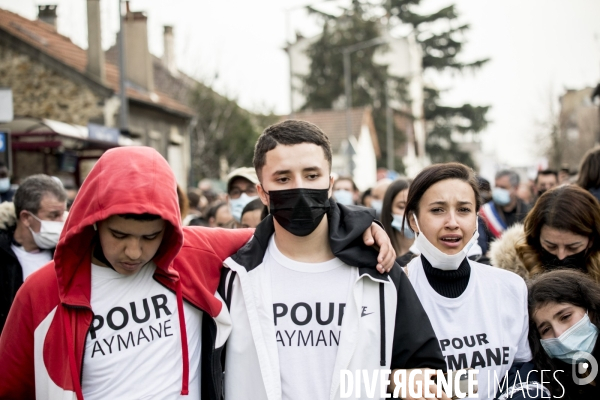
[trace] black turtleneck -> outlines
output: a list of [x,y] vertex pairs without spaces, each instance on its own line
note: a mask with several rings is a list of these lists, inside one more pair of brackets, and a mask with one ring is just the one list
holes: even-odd
[[466,290],[469,280],[471,268],[466,257],[457,270],[450,271],[446,271],[434,268],[426,258],[421,254],[421,258],[425,274],[429,283],[436,292],[444,297],[453,298],[457,298]]

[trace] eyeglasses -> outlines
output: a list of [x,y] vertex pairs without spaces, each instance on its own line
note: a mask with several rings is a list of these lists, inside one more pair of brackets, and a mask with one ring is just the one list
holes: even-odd
[[237,188],[232,188],[229,192],[229,197],[233,199],[237,199],[244,193],[249,196],[255,196],[257,195],[257,191],[255,186],[249,186],[246,190],[242,190],[236,187]]

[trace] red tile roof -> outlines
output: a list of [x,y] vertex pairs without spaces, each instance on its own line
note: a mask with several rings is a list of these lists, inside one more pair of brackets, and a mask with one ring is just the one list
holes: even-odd
[[[87,58],[87,52],[75,44],[68,38],[56,32],[54,28],[45,22],[38,20],[33,21],[6,10],[0,9],[0,29],[20,40],[38,49],[51,57],[83,74],[86,74]],[[159,90],[155,90],[155,96],[128,86],[127,91],[128,98],[164,108],[170,111],[189,116],[193,115],[194,111],[186,105],[170,97]],[[119,89],[119,71],[117,65],[106,61],[106,86],[118,93]]]

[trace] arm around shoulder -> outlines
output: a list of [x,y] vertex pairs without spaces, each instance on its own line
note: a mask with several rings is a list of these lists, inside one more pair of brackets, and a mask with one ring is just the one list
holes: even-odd
[[407,276],[398,268],[394,268],[399,277],[397,281],[397,301],[396,316],[391,365],[391,369],[402,369],[425,368],[446,370],[446,364],[439,343],[429,319],[418,297]]

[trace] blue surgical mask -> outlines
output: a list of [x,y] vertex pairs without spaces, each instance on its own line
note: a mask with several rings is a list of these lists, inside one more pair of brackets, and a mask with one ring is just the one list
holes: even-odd
[[10,178],[6,177],[4,178],[0,178],[0,192],[3,193],[7,192],[10,188]]
[[586,360],[577,353],[584,352],[590,354],[594,348],[599,334],[599,329],[590,321],[587,312],[582,319],[572,326],[557,338],[547,339],[541,339],[541,344],[548,355],[552,358],[558,359],[570,364],[575,364]]
[[504,206],[509,204],[511,200],[510,196],[510,192],[508,190],[501,188],[494,188],[492,191],[492,198],[495,203],[500,206]]
[[382,210],[382,202],[381,200],[373,199],[371,202],[371,208],[372,208],[376,211],[377,215],[380,215]]
[[241,220],[242,212],[245,206],[252,201],[258,198],[258,196],[249,196],[245,193],[242,193],[238,199],[229,199],[229,204],[231,213],[235,220],[239,223]]
[[408,225],[408,222],[404,224],[404,228],[402,225],[403,215],[393,214],[393,220],[391,224],[392,228],[393,228],[402,234],[405,238],[409,239],[413,239],[415,238],[415,234],[410,228]]
[[354,204],[353,197],[353,193],[347,190],[335,190],[333,193],[333,197],[334,197],[337,203],[344,205],[352,205]]

